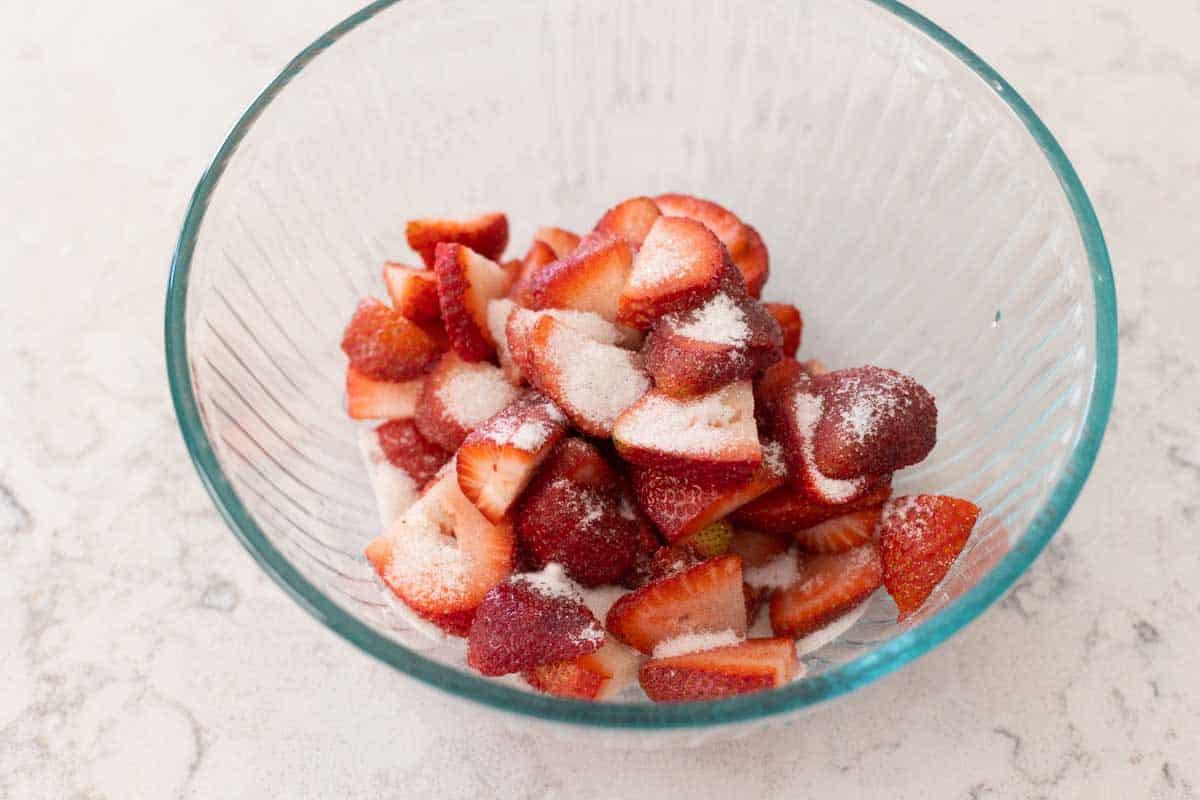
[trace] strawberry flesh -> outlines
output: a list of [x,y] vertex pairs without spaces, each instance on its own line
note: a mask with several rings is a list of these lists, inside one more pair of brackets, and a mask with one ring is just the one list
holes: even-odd
[[953,497],[929,495],[915,495],[896,498],[885,505],[880,525],[879,546],[882,557],[884,583],[898,606],[901,621],[918,610],[943,578],[966,544],[980,512],[979,507],[969,501]]
[[801,670],[793,640],[785,638],[751,639],[738,644],[676,656],[648,660],[639,670],[639,682],[649,698],[656,702],[681,702],[711,700],[770,689],[781,686],[794,678]]
[[859,499],[844,504],[834,505],[814,501],[803,490],[791,485],[783,486],[748,503],[733,512],[732,519],[735,525],[776,535],[789,536],[839,516],[880,506],[891,496],[891,475],[885,477]]
[[500,258],[508,242],[508,219],[503,213],[489,213],[468,220],[420,219],[408,221],[406,228],[406,235],[409,246],[420,255],[427,267],[432,267],[436,259],[436,246],[441,243],[454,243],[466,246],[488,259],[496,260]]
[[820,629],[858,606],[872,595],[882,584],[882,565],[874,541],[841,553],[799,556],[796,581],[790,586],[775,593],[770,601],[770,621],[776,635],[800,638]]

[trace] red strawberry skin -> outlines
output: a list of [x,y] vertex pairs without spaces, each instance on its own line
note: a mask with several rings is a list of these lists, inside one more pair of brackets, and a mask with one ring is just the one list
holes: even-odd
[[598,650],[605,640],[603,629],[582,601],[577,598],[547,595],[519,577],[509,579],[490,590],[477,609],[468,636],[467,663],[486,676],[502,675],[531,669],[542,664],[574,658]]
[[897,498],[885,505],[879,532],[879,547],[882,558],[884,584],[896,603],[901,621],[918,610],[945,575],[966,544],[980,512],[979,507],[969,501],[948,496],[914,495]]
[[622,238],[604,233],[592,233],[585,238],[567,255],[539,269],[530,275],[524,293],[526,304],[532,309],[560,308],[594,312],[611,321],[616,318],[618,301],[632,264],[633,252],[628,242]]
[[353,419],[373,419],[410,417],[415,414],[416,404],[423,382],[420,378],[398,383],[374,380],[355,370],[352,366],[348,366],[345,383],[347,399],[347,413]]
[[772,639],[751,639],[736,645],[677,656],[647,661],[639,670],[639,682],[649,698],[656,702],[681,702],[711,700],[778,687],[791,680],[801,670],[792,639],[776,638]]
[[751,226],[747,226],[748,245],[744,252],[733,258],[734,263],[742,274],[748,293],[751,297],[758,298],[769,276],[769,253],[764,241],[757,230]]
[[752,297],[758,298],[769,274],[769,254],[765,244],[757,230],[741,221],[737,215],[713,201],[682,194],[663,194],[654,199],[663,214],[690,218],[703,224],[719,238],[726,248],[733,263],[742,275],[747,292]]
[[635,249],[641,245],[653,224],[662,213],[655,202],[647,197],[634,197],[620,203],[607,211],[597,223],[594,230],[600,232],[620,236],[630,243]]
[[580,236],[570,231],[555,227],[544,227],[537,230],[534,235],[534,239],[546,243],[552,250],[557,258],[564,258],[574,250],[580,243]]
[[803,637],[827,625],[855,608],[870,597],[882,583],[882,564],[874,541],[838,554],[806,555],[799,558],[797,581],[789,587],[778,591],[772,596],[770,604],[770,617],[773,630],[779,636]]
[[502,297],[508,289],[509,276],[497,265],[459,244],[438,244],[434,270],[437,277],[439,301],[444,326],[451,345],[455,352],[466,361],[480,361],[491,357],[495,349],[487,323],[486,308],[489,301]]
[[419,376],[438,356],[442,348],[436,340],[414,323],[375,298],[368,298],[361,301],[345,331],[341,345],[353,368],[363,375],[377,381],[402,382]]
[[794,358],[802,342],[803,320],[799,309],[794,305],[783,303],[768,302],[763,304],[763,308],[777,321],[782,333],[782,351],[784,356]]
[[412,419],[396,419],[387,422],[379,426],[376,431],[381,448],[390,463],[408,473],[419,488],[429,482],[450,457],[448,452],[421,435]]
[[427,267],[432,267],[436,259],[436,246],[441,243],[452,243],[461,244],[492,260],[499,259],[508,243],[509,229],[507,218],[503,213],[489,213],[468,220],[420,219],[408,221],[406,228],[406,235],[409,246],[420,254]]
[[405,317],[419,324],[432,324],[440,318],[440,310],[436,276],[432,270],[415,268],[394,262],[386,262],[383,268],[383,277],[394,308]]
[[832,553],[843,552],[864,544],[872,539],[881,517],[881,509],[874,508],[841,515],[795,533],[796,543],[806,551],[818,553]]
[[831,505],[817,502],[811,499],[801,490],[791,485],[783,486],[748,503],[733,512],[732,521],[738,526],[775,535],[790,536],[841,515],[879,507],[891,497],[891,476],[885,476],[881,482],[857,500],[841,505]]

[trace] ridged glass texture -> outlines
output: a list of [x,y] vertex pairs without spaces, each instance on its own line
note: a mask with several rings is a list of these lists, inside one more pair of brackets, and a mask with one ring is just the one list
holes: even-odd
[[[1066,158],[1025,103],[975,56],[934,26],[898,4],[846,0],[732,3],[707,0],[467,3],[411,1],[371,5],[304,51],[246,112],[200,184],[176,253],[167,311],[168,361],[181,426],[199,470],[230,525],[267,570],[320,620],[377,658],[454,694],[530,718],[596,728],[640,729],[649,744],[689,744],[752,730],[860,686],[923,653],[965,624],[1010,586],[1054,532],[1087,474],[1107,418],[1116,363],[1112,278],[1091,207]],[[773,254],[768,298],[795,302],[806,315],[803,354],[839,366],[873,362],[918,376],[939,400],[938,447],[924,464],[901,474],[896,490],[927,490],[973,498],[985,513],[963,557],[915,626],[896,626],[894,606],[882,591],[842,642],[807,660],[811,676],[783,690],[716,703],[655,707],[631,694],[623,704],[596,706],[546,697],[461,671],[461,646],[430,644],[395,615],[360,553],[379,525],[343,402],[340,333],[359,296],[383,294],[378,269],[384,258],[405,259],[404,221],[415,216],[506,210],[518,254],[540,224],[587,230],[607,205],[630,195],[672,190],[717,198],[760,229]]]

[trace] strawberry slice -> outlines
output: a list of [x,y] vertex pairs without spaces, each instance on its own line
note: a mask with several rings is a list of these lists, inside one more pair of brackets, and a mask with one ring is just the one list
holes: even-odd
[[656,203],[648,197],[634,197],[620,203],[607,211],[595,225],[595,231],[623,237],[636,250],[640,247],[653,224],[662,214]]
[[702,305],[688,311],[662,318],[647,337],[643,351],[647,368],[654,380],[657,389],[675,396],[688,396],[708,392],[730,383],[754,377],[781,358],[782,334],[779,325],[760,303],[748,297],[735,297],[719,292]]
[[580,242],[580,237],[576,234],[561,228],[553,227],[541,227],[534,234],[534,240],[543,242],[551,248],[557,260],[564,258],[574,251]]
[[457,243],[469,248],[487,259],[496,260],[500,258],[508,242],[508,221],[503,213],[488,213],[467,220],[421,219],[408,221],[406,228],[406,235],[409,246],[420,255],[427,267],[433,267],[436,260],[436,246],[441,243]]
[[528,670],[547,663],[561,661],[597,651],[605,641],[604,629],[568,584],[559,585],[545,580],[539,575],[517,575],[492,588],[478,606],[468,637],[467,664],[484,675],[495,676]]
[[571,326],[548,315],[540,317],[521,339],[512,337],[516,315],[509,322],[509,344],[515,362],[522,367],[531,383],[555,402],[585,434],[600,437],[608,437],[618,416],[650,389],[650,382],[641,367],[639,357],[618,347],[598,342]]
[[759,232],[751,226],[747,225],[747,250],[732,258],[735,265],[741,273],[747,288],[747,292],[751,297],[758,298],[769,276],[769,252]]
[[799,556],[796,581],[789,587],[776,591],[770,602],[770,617],[772,628],[776,635],[800,638],[821,628],[852,610],[868,599],[882,585],[882,564],[874,541],[841,553]]
[[415,414],[416,404],[423,382],[420,378],[397,383],[373,380],[349,365],[346,374],[347,412],[352,419],[378,419],[411,417]]
[[604,643],[597,651],[568,660],[540,665],[524,673],[525,680],[536,690],[549,694],[583,700],[603,700],[613,697],[633,681],[637,674],[639,658],[635,652],[610,636],[606,636]]
[[440,309],[436,275],[433,270],[417,268],[394,262],[385,262],[383,269],[383,278],[394,308],[409,320],[422,325],[433,323],[440,318]]
[[745,293],[744,283],[718,238],[701,223],[691,219],[663,216],[655,221],[633,260],[632,269],[620,295],[616,321],[643,330],[648,330],[658,318],[672,313],[681,312],[702,304],[723,289],[738,296]]
[[490,521],[499,522],[529,482],[536,470],[567,430],[567,419],[552,402],[540,394],[530,393],[520,398],[470,432],[463,441],[457,453],[457,475],[461,490]]
[[449,459],[451,454],[421,435],[412,419],[395,419],[378,426],[375,431],[381,449],[388,461],[411,476],[416,486],[421,487],[430,482]]
[[607,616],[607,629],[617,638],[645,653],[651,653],[660,642],[686,634],[731,631],[739,638],[744,638],[747,626],[745,600],[743,593],[741,560],[736,556],[728,555],[707,560],[673,575],[652,582],[624,596],[613,605]]
[[838,505],[832,505],[814,501],[801,489],[791,485],[780,487],[737,509],[731,517],[735,525],[781,536],[799,536],[799,532],[840,516],[879,507],[891,497],[891,475],[885,477],[862,496],[851,502]]
[[885,505],[880,526],[879,546],[882,558],[884,584],[897,604],[900,621],[919,609],[945,575],[966,544],[980,512],[979,507],[969,501],[952,497],[929,495],[913,495],[896,498]]
[[788,550],[790,543],[788,538],[752,530],[736,529],[730,544],[730,551],[742,558],[744,568],[749,569],[763,566]]
[[562,308],[594,312],[611,321],[616,319],[619,298],[628,278],[633,261],[632,251],[627,241],[619,237],[602,233],[593,233],[585,237],[573,251],[552,263],[540,268],[529,276],[523,295],[527,305],[532,308]]
[[815,466],[826,476],[836,479],[847,479],[862,475],[888,473],[919,462],[927,456],[936,443],[937,413],[934,397],[914,379],[893,370],[866,366],[853,369],[835,371],[813,378],[813,388],[822,401],[823,409],[812,438]]
[[782,332],[782,351],[784,356],[794,358],[801,344],[803,328],[803,321],[799,309],[794,305],[783,303],[766,302],[762,304],[765,309],[777,322]]
[[492,525],[459,490],[453,469],[444,471],[415,503],[383,534],[366,546],[366,557],[391,591],[421,616],[461,634],[468,618],[491,589],[511,574],[515,541],[510,524]]
[[418,430],[427,439],[450,451],[456,451],[470,431],[505,408],[517,398],[519,390],[506,379],[500,369],[489,363],[469,363],[452,352],[444,356],[426,378],[417,402],[415,419]]
[[770,689],[784,685],[796,677],[802,670],[792,639],[782,638],[747,640],[736,645],[721,647],[671,657],[651,659],[640,667],[639,681],[647,696],[655,702],[681,702],[711,700]]
[[351,365],[357,372],[372,380],[398,383],[420,376],[437,357],[443,348],[434,337],[398,312],[376,299],[368,298],[360,302],[344,333],[341,346]]
[[487,322],[487,308],[489,301],[501,298],[509,288],[510,276],[496,263],[464,246],[456,244],[443,244],[438,246],[434,268],[437,278],[441,313],[451,346],[466,361],[481,361],[491,356],[495,347]]
[[507,324],[514,310],[519,308],[511,298],[501,298],[490,301],[487,306],[486,315],[488,328],[495,345],[497,359],[505,376],[513,385],[518,386],[524,382],[524,374],[513,358],[507,336]]
[[680,194],[666,194],[655,199],[663,214],[690,218],[700,222],[710,229],[726,247],[733,262],[742,274],[748,295],[755,298],[759,296],[769,274],[769,256],[766,246],[758,232],[752,227],[744,223],[732,212],[711,201]]
[[522,260],[516,274],[516,278],[509,290],[508,297],[520,305],[528,305],[531,301],[529,287],[535,274],[548,264],[554,263],[557,259],[555,252],[549,245],[542,241],[534,239]]
[[735,483],[747,480],[760,465],[763,457],[754,417],[753,389],[750,381],[742,381],[694,398],[674,398],[656,390],[650,391],[621,414],[612,427],[613,442],[622,457],[632,463],[674,473],[700,482]]
[[855,548],[871,540],[881,517],[881,509],[875,508],[841,515],[795,533],[795,538],[798,545],[809,552],[822,553],[839,553]]

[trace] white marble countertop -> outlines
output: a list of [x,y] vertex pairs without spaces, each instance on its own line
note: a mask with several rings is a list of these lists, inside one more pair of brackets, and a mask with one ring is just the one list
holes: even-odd
[[0,370],[0,675],[0,798],[276,797],[728,797],[1195,797],[1200,791],[1200,571],[1200,377],[1197,249],[1200,245],[1200,6],[1193,0],[1153,0],[1134,9],[1119,1],[923,0],[916,5],[980,52],[1028,98],[1064,144],[1096,202],[1116,267],[1121,323],[1121,378],[1112,423],[1093,477],[1058,537],[1009,598],[936,652],[806,723],[771,736],[672,753],[604,752],[526,737],[478,720],[472,709],[399,677],[317,625],[262,574],[218,518],[187,460],[169,404],[161,348],[161,311],[169,255],[193,184],[234,118],[287,58],[357,6],[355,0],[61,3],[16,0],[0,6],[0,219]]

